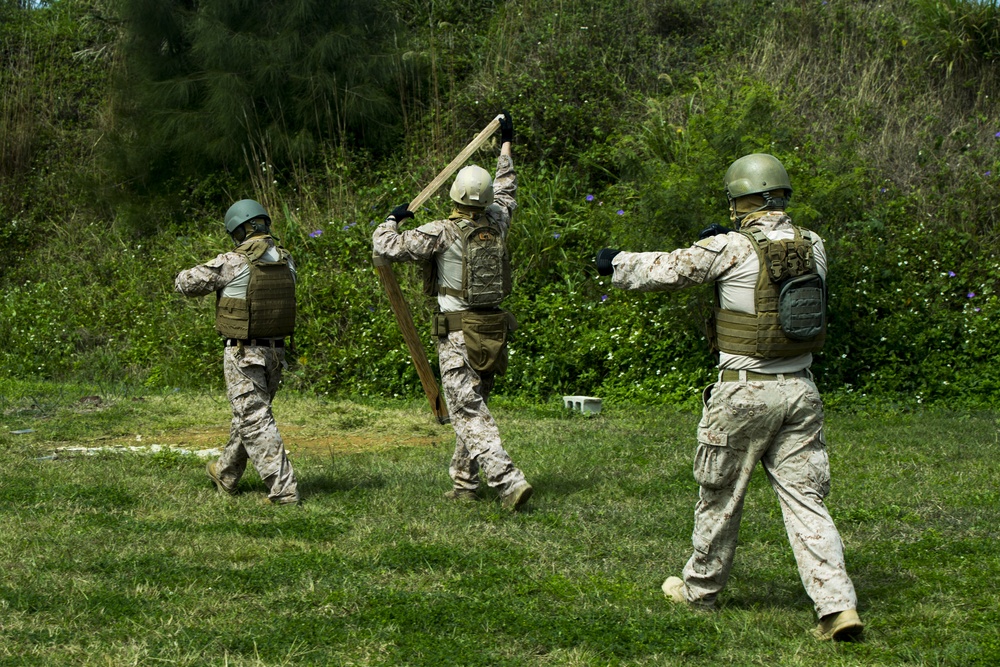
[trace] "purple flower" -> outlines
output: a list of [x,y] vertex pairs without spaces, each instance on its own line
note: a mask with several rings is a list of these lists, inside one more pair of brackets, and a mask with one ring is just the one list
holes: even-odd
[[967,298],[969,298],[970,299],[975,297],[976,296],[975,293],[970,291],[970,292],[967,293]]
[[974,310],[974,312],[980,312],[981,309],[979,307],[975,307]]
[[553,233],[553,238],[556,239],[560,238],[560,233]]
[[353,227],[358,223],[354,222],[351,222],[346,224],[342,227],[342,231],[346,231]]
[[595,199],[594,195],[590,194],[587,194],[585,198],[586,201],[589,202],[593,201]]
[[884,188],[880,188],[880,192],[882,193],[886,193],[887,192],[887,188],[883,187]]
[[309,232],[309,237],[313,238],[317,238],[321,236],[323,234],[323,230],[319,229],[317,229],[310,233]]
[[375,312],[375,308],[373,306],[369,306],[368,308],[369,312]]
[[1000,132],[997,132],[995,135],[996,138],[1000,138]]
[[955,277],[956,275],[957,274],[953,271],[948,271],[948,277]]
[[984,176],[988,177],[991,176],[992,172],[989,170],[984,173]]
[[615,213],[620,216],[625,215],[625,211],[621,209],[620,209]]
[[605,294],[601,296],[600,300],[603,302],[607,300],[609,298],[607,294]]

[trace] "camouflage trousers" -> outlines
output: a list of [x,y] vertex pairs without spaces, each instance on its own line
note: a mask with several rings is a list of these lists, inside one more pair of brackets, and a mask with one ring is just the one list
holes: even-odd
[[269,498],[274,501],[298,497],[297,484],[272,412],[271,405],[280,383],[284,361],[284,349],[259,346],[241,348],[225,347],[224,368],[228,396],[232,409],[230,438],[216,465],[216,473],[226,486],[234,488],[242,476],[250,459],[269,490]]
[[524,480],[524,475],[514,464],[502,445],[497,425],[487,406],[488,397],[494,382],[494,373],[477,371],[470,365],[463,332],[456,331],[438,339],[438,351],[442,385],[451,421],[456,433],[456,446],[449,469],[455,488],[473,490],[479,487],[479,473],[481,469],[488,485],[505,494],[511,487]]
[[790,377],[780,381],[718,382],[706,391],[704,410],[698,429],[698,442],[693,473],[701,488],[695,511],[693,542],[694,552],[683,571],[687,599],[694,604],[711,606],[727,581],[734,558],[746,492],[756,463],[760,461],[780,504],[786,529],[802,582],[819,616],[856,608],[856,592],[846,571],[843,543],[823,501],[830,489],[830,471],[823,433],[824,414],[821,397],[812,380]]

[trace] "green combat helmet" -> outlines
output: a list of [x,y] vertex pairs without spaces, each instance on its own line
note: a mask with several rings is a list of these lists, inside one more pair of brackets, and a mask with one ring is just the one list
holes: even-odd
[[450,190],[450,198],[460,204],[473,207],[484,208],[493,202],[494,194],[492,184],[492,178],[488,171],[478,166],[470,165],[459,171]]
[[[780,162],[773,155],[756,153],[741,157],[731,164],[724,177],[724,187],[731,207],[737,198],[755,194],[761,195],[766,203],[761,209],[782,210],[787,207],[792,191],[788,174]],[[772,196],[775,191],[787,191],[786,196]]]
[[254,200],[248,199],[243,199],[232,204],[225,214],[225,227],[228,233],[232,235],[243,223],[259,219],[264,219],[264,226],[253,223],[254,231],[258,232],[266,231],[272,221],[266,211],[261,204]]

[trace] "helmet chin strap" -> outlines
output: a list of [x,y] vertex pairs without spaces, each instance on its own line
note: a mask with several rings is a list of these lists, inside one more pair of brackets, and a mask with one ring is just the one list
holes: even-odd
[[729,202],[731,221],[736,224],[738,230],[742,222],[746,217],[755,213],[766,210],[779,210],[784,211],[787,207],[791,197],[773,197],[770,191],[758,193],[764,200],[764,204],[750,211],[741,213],[737,212],[734,198],[727,191],[727,198]]
[[[265,234],[270,233],[268,224],[262,218],[256,218],[245,222],[235,229],[231,234],[235,244],[239,246],[248,238],[254,235]],[[246,229],[249,224],[250,230]]]

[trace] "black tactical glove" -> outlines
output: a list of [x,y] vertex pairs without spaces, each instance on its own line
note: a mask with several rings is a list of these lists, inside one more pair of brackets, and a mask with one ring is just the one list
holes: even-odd
[[414,213],[408,209],[408,204],[403,203],[393,209],[387,218],[392,218],[399,222],[401,222],[407,218],[414,218]]
[[596,256],[595,261],[597,268],[599,274],[607,276],[613,274],[612,260],[622,251],[608,248],[606,248],[599,251]]
[[506,110],[501,110],[502,117],[500,118],[501,144],[508,142],[513,143],[514,137],[513,123],[510,113]]
[[714,222],[712,225],[702,230],[699,234],[699,241],[716,235],[729,233],[733,230]]

